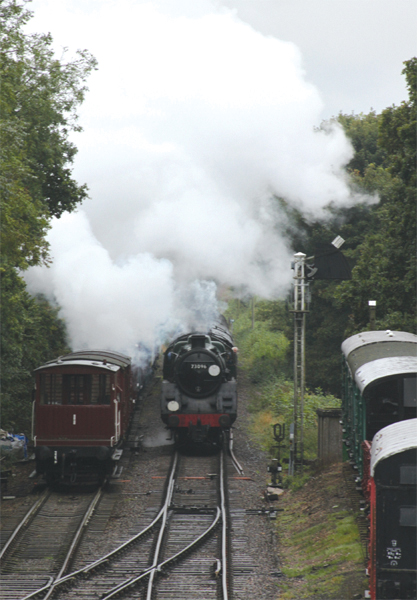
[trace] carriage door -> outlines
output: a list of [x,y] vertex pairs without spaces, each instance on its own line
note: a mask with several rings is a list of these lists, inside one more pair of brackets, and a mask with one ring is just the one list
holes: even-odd
[[118,388],[117,387],[117,392],[116,397],[114,400],[114,405],[115,435],[115,443],[117,444],[120,438],[121,421],[120,400],[120,392]]

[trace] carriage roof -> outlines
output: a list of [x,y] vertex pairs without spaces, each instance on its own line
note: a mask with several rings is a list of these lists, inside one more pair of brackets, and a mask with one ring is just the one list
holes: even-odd
[[119,353],[109,351],[91,350],[84,350],[61,356],[35,369],[35,372],[46,369],[65,366],[81,366],[98,367],[106,369],[113,372],[117,371],[121,368],[125,368],[131,365],[131,358]]
[[352,376],[362,393],[369,384],[382,378],[402,374],[410,374],[417,373],[417,335],[406,332],[394,331],[369,331],[354,335],[344,341],[342,345],[342,351],[345,357]]
[[373,478],[376,466],[379,462],[404,451],[417,448],[417,418],[414,418],[394,423],[382,429],[376,433],[373,439],[371,449],[371,475]]
[[[373,345],[378,344],[381,349],[381,352],[384,352],[383,348],[386,348],[394,344],[398,350],[400,344],[408,347],[409,344],[413,345],[417,345],[417,335],[408,332],[385,330],[387,331],[366,331],[352,336],[346,339],[342,344],[342,352],[347,357],[354,351],[358,349]],[[417,352],[414,349],[414,354]]]

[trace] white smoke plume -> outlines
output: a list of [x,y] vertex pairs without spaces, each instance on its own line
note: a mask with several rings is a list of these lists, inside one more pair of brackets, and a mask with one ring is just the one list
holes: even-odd
[[317,216],[330,201],[340,205],[354,202],[342,172],[353,152],[341,129],[335,126],[330,132],[315,132],[322,106],[318,90],[306,80],[299,51],[293,44],[260,34],[216,2],[208,0],[144,2],[138,0],[64,1],[34,0],[34,26],[50,29],[56,42],[73,48],[88,47],[99,61],[99,70],[89,81],[90,91],[80,113],[84,132],[73,139],[79,149],[75,173],[78,181],[88,183],[91,198],[76,212],[54,221],[49,237],[53,262],[51,268],[32,268],[25,277],[32,293],[43,293],[56,300],[67,323],[74,349],[89,347],[112,348],[132,355],[138,347],[152,348],[162,342],[166,334],[208,320],[217,309],[216,286],[232,286],[270,299],[286,293],[291,280],[290,253],[278,231],[283,218],[272,195],[282,196],[306,212]]

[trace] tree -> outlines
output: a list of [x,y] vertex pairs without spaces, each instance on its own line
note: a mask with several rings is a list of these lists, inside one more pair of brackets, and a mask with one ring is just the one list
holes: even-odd
[[30,419],[31,371],[40,364],[68,350],[64,324],[58,317],[58,310],[50,307],[44,299],[34,299],[28,294],[20,272],[31,266],[48,263],[48,245],[46,238],[51,216],[59,217],[64,211],[72,211],[87,195],[86,185],[79,185],[72,177],[70,169],[77,149],[69,140],[69,133],[81,130],[77,122],[77,110],[86,92],[85,79],[96,66],[96,60],[85,50],[78,52],[75,60],[64,62],[53,57],[51,34],[25,34],[24,27],[33,14],[25,8],[29,0],[0,0],[0,125],[1,255],[0,259],[2,319],[1,357],[2,379],[2,426],[26,431]]
[[314,254],[323,241],[329,242],[338,234],[346,240],[342,250],[353,266],[352,280],[343,282],[316,281],[311,285],[312,299],[306,327],[306,369],[307,385],[337,394],[340,388],[339,373],[340,345],[345,337],[370,328],[368,300],[377,300],[377,328],[415,331],[416,317],[416,140],[416,73],[417,59],[405,62],[403,73],[406,77],[410,99],[398,106],[390,107],[378,115],[372,110],[369,115],[339,115],[337,119],[352,142],[355,153],[347,167],[352,187],[379,196],[379,202],[371,205],[361,204],[347,208],[327,207],[328,219],[309,223],[299,212],[280,200],[281,206],[286,213],[290,224],[286,232],[294,251],[304,251],[309,257]]
[[368,165],[373,164],[377,166],[382,165],[386,157],[386,152],[378,143],[380,117],[373,111],[366,115],[362,113],[358,115],[353,114],[347,115],[340,113],[336,119],[343,127],[347,136],[350,140],[356,153],[346,167],[349,173],[357,173],[363,176]]
[[409,99],[398,107],[392,106],[382,111],[379,122],[378,145],[387,153],[382,166],[369,165],[365,168],[362,179],[364,188],[378,190],[380,203],[375,210],[375,224],[355,251],[356,264],[352,274],[352,281],[343,283],[337,291],[339,306],[351,306],[351,317],[347,332],[355,333],[368,328],[368,300],[377,300],[377,328],[415,331],[416,325],[416,138],[416,102],[417,58],[405,62],[403,73],[406,77]]
[[405,186],[416,187],[416,150],[417,142],[416,138],[417,122],[417,57],[404,62],[405,66],[402,73],[406,78],[406,82],[409,95],[409,100],[398,107],[393,106],[386,109],[382,112],[382,118],[379,133],[379,145],[386,150],[390,158],[390,162],[388,166],[389,172],[400,179]]
[[40,297],[35,299],[27,293],[24,282],[15,270],[9,269],[3,273],[1,290],[2,304],[1,372],[2,384],[1,396],[2,404],[2,427],[10,431],[29,433],[31,415],[30,406],[33,384],[32,373],[34,369],[49,360],[69,351],[67,340],[65,323],[58,317],[58,308],[52,308],[46,300]]
[[25,8],[28,0],[0,0],[0,41],[1,45],[0,60],[1,85],[0,117],[5,125],[19,132],[20,161],[25,168],[19,172],[22,183],[33,199],[42,201],[50,216],[59,216],[65,211],[71,210],[87,196],[86,185],[79,186],[72,178],[70,168],[77,150],[68,138],[70,131],[81,131],[76,110],[83,100],[87,89],[84,82],[97,63],[87,50],[78,51],[75,60],[64,62],[65,54],[61,60],[55,59],[52,47],[52,38],[50,34],[24,34],[23,27],[33,14]]

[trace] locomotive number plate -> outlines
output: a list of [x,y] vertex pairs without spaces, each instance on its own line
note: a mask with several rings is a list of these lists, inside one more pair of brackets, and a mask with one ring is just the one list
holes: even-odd
[[207,365],[203,363],[191,363],[191,369],[207,369]]

